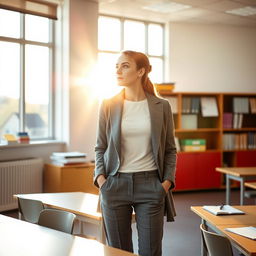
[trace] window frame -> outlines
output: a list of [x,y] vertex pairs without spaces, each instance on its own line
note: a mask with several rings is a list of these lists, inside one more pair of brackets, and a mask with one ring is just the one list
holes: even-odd
[[[55,63],[55,56],[56,52],[55,47],[55,27],[56,25],[53,19],[48,18],[49,22],[49,41],[48,43],[36,41],[29,40],[25,39],[25,14],[19,12],[20,16],[20,38],[9,37],[0,35],[0,41],[12,43],[16,43],[20,45],[20,79],[19,90],[20,88],[19,107],[18,112],[20,116],[19,123],[18,132],[25,131],[25,113],[26,115],[25,89],[26,85],[25,84],[25,50],[26,45],[44,46],[49,48],[49,93],[48,98],[49,96],[48,113],[48,124],[47,128],[48,132],[48,136],[40,138],[30,138],[31,141],[49,140],[53,140],[55,138],[54,119],[54,98],[52,93],[54,86],[54,78],[53,78]],[[39,17],[42,17],[38,15],[30,14]]]
[[[120,51],[119,51],[100,50],[98,47],[98,54],[101,53],[119,54],[123,49],[124,51],[124,24],[126,20],[128,21],[132,21],[144,23],[145,27],[145,51],[144,53],[150,58],[157,58],[161,59],[163,64],[162,78],[163,82],[165,78],[165,60],[166,62],[165,53],[165,24],[160,22],[150,21],[146,20],[142,20],[133,18],[123,17],[113,15],[103,14],[99,13],[98,20],[100,17],[104,17],[118,19],[120,20],[120,29],[121,33],[120,34],[121,40]],[[163,37],[162,48],[163,50],[162,55],[158,56],[159,55],[150,55],[148,52],[148,28],[150,24],[159,25],[162,27],[163,31]]]

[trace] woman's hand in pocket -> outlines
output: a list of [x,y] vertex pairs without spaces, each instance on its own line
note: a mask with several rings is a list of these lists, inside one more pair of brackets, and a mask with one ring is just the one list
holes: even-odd
[[97,177],[97,182],[99,186],[100,189],[106,181],[106,179],[104,175],[99,175],[98,179]]
[[167,193],[169,189],[171,186],[171,182],[168,180],[164,180],[166,181],[162,182],[162,185],[166,193]]

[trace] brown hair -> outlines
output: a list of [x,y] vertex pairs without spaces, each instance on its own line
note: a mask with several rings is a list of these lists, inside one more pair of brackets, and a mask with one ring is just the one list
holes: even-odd
[[150,80],[148,76],[148,75],[151,71],[151,66],[148,57],[143,53],[134,51],[127,50],[122,52],[122,54],[124,54],[132,58],[135,62],[137,66],[137,69],[145,68],[145,72],[141,79],[142,84],[144,91],[145,91],[153,95],[157,96],[156,89],[155,91],[155,87],[153,84]]

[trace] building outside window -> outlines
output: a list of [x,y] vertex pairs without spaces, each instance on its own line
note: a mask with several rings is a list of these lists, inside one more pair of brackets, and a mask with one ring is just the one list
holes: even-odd
[[142,21],[125,18],[113,17],[101,15],[98,21],[98,62],[101,73],[109,83],[115,83],[114,76],[113,75],[115,71],[116,61],[121,50],[129,50],[140,51],[144,53],[149,57],[152,67],[152,71],[149,75],[153,83],[159,83],[163,82],[164,74],[164,24],[145,21]]
[[0,9],[0,136],[6,133],[10,133],[15,135],[19,132],[27,131],[31,139],[49,139],[53,137],[52,118],[53,120],[53,103],[51,98],[54,48],[54,21],[48,18],[2,9]]

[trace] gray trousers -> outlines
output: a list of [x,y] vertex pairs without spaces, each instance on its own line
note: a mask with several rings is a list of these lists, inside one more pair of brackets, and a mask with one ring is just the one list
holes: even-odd
[[166,193],[159,180],[157,171],[152,171],[148,172],[128,173],[118,173],[114,176],[108,176],[107,180],[101,188],[101,205],[108,244],[113,247],[133,252],[132,235],[131,223],[133,209],[135,213],[136,222],[138,233],[138,237],[139,255],[146,256],[160,256],[162,252],[163,222],[164,214],[164,200]]

